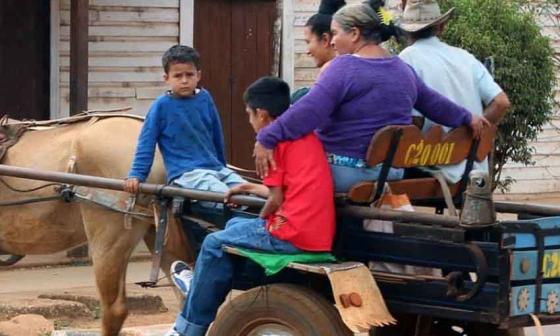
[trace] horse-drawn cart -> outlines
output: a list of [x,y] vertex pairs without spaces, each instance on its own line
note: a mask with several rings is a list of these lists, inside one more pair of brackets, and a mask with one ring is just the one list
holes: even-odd
[[[210,331],[211,335],[350,335],[359,326],[362,331],[370,327],[360,319],[352,320],[353,315],[362,313],[369,305],[359,300],[370,297],[372,282],[346,281],[343,292],[348,294],[345,300],[328,274],[335,268],[352,269],[353,265],[368,265],[390,311],[399,322],[396,326],[375,329],[375,335],[517,335],[524,326],[560,323],[560,216],[560,208],[504,203],[493,204],[488,197],[482,197],[471,190],[466,193],[467,201],[463,200],[464,191],[469,187],[468,175],[474,161],[482,161],[490,150],[495,130],[488,128],[480,140],[472,138],[466,129],[457,129],[446,135],[436,129],[425,137],[409,126],[390,126],[375,135],[368,154],[368,164],[384,164],[379,182],[364,181],[345,195],[337,195],[337,233],[333,253],[338,261],[324,266],[293,262],[274,276],[265,276],[264,270],[237,249],[224,247],[237,261],[233,288],[248,290],[230,301],[223,307]],[[180,219],[190,247],[196,250],[208,232],[221,229],[226,221],[234,215],[253,216],[264,201],[250,197],[236,196],[233,201],[249,208],[243,210],[226,208],[208,210],[200,206],[200,201],[223,202],[223,195],[154,184],[141,184],[141,193],[156,195],[160,200],[175,200],[175,216]],[[59,192],[68,192],[66,202],[74,202],[74,186],[122,190],[123,180],[0,165],[0,175],[55,182],[67,187]],[[464,178],[457,184],[449,185],[440,178],[423,177],[395,182],[386,182],[389,166],[407,168],[428,165],[455,164],[467,159]],[[423,212],[403,212],[372,207],[371,203],[382,195],[385,181],[394,193],[407,193],[413,204],[433,207],[439,214]],[[391,222],[391,233],[365,229],[364,220]],[[519,214],[520,220],[488,221],[494,211]],[[402,269],[411,266],[420,272],[379,270],[374,266],[384,264],[396,265]],[[156,257],[161,251],[163,221],[161,215],[155,247]],[[461,217],[443,213],[442,209],[462,207]],[[157,273],[151,277],[152,284],[157,278]],[[125,217],[134,213],[125,211]]]

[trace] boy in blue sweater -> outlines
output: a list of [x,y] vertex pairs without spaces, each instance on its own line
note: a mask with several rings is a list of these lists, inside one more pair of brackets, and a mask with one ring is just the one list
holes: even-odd
[[200,57],[196,50],[188,46],[176,45],[165,52],[162,58],[162,62],[165,73],[164,78],[170,89],[155,100],[148,113],[139,137],[136,152],[131,169],[125,182],[125,191],[135,194],[139,192],[139,183],[145,181],[151,169],[157,144],[162,154],[167,174],[167,182],[186,188],[218,192],[227,192],[230,186],[246,181],[226,166],[223,134],[219,116],[213,100],[208,91],[197,86],[201,78]]

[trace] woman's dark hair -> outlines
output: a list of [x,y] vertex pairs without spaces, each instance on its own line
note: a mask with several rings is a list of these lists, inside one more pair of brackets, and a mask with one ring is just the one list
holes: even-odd
[[345,0],[322,0],[319,8],[318,12],[310,17],[306,23],[305,26],[310,28],[311,32],[318,37],[322,37],[324,33],[331,35],[330,27],[332,19],[332,15],[342,7],[346,4]]
[[342,28],[345,31],[349,31],[353,28],[358,28],[360,31],[362,36],[365,40],[380,43],[385,42],[393,36],[399,38],[400,34],[399,30],[392,21],[387,24],[382,22],[383,21],[379,14],[380,10],[386,3],[382,0],[368,0],[361,4],[352,5],[346,6],[336,12],[333,18]]

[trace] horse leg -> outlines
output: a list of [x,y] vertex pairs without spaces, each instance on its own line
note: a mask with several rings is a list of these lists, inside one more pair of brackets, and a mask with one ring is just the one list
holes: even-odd
[[125,229],[123,216],[103,209],[84,207],[82,212],[90,246],[93,264],[102,312],[102,336],[118,336],[128,312],[126,305],[126,271],[128,261],[135,247],[144,235],[150,223],[133,220],[131,229]]

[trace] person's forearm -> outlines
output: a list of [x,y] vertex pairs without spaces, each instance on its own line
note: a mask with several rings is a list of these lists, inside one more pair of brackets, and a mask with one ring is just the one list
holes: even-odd
[[280,207],[283,201],[283,195],[282,191],[280,187],[272,187],[269,194],[268,198],[264,206],[261,211],[260,216],[262,218],[266,218],[277,211]]
[[297,104],[293,105],[278,118],[268,125],[260,130],[257,135],[257,141],[263,146],[268,149],[274,149],[279,142],[298,139],[306,135],[316,129],[319,125],[327,120],[334,110],[338,98],[330,96],[328,91],[317,84],[309,91],[309,93],[300,99]]
[[243,185],[243,191],[247,193],[256,195],[257,196],[265,198],[269,197],[269,188],[266,186],[261,184],[251,183],[247,183]]
[[487,120],[494,124],[499,124],[506,114],[511,104],[507,96],[504,92],[502,92],[496,96],[488,106],[484,109],[483,114]]
[[470,124],[472,117],[470,112],[464,108],[456,104],[446,97],[438,93],[424,84],[423,82],[419,81],[418,98],[415,105],[414,104],[415,109],[431,120],[439,124],[450,127],[457,127]]

